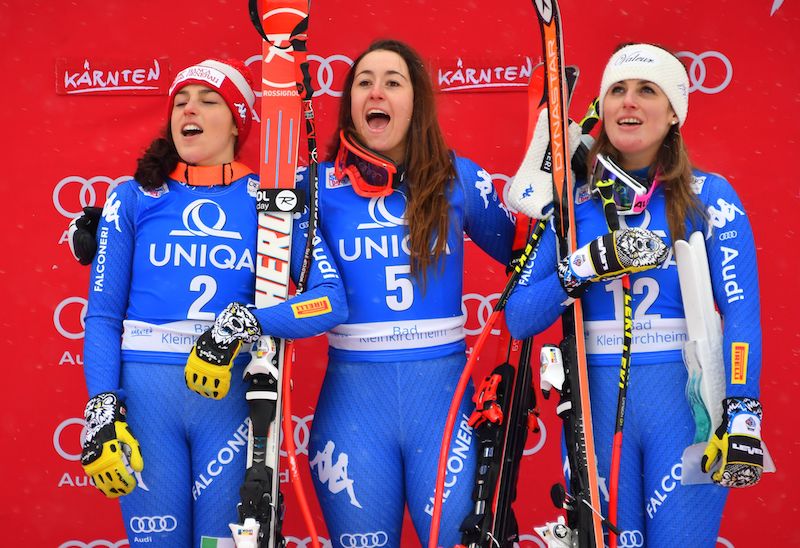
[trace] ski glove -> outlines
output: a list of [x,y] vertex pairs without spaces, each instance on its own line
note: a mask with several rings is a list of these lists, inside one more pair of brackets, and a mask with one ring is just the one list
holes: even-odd
[[189,389],[205,397],[213,399],[222,399],[227,395],[230,385],[232,364],[243,343],[253,344],[261,335],[261,328],[257,319],[247,307],[239,303],[232,303],[221,312],[214,324],[199,337],[188,358],[184,371],[186,384]]
[[73,255],[78,262],[83,265],[89,265],[92,261],[97,251],[96,233],[103,208],[95,207],[83,207],[83,214],[79,217],[72,219],[68,228],[68,241],[70,249]]
[[764,456],[761,439],[762,406],[758,400],[745,397],[740,398],[728,398],[723,401],[722,422],[709,442],[701,461],[702,472],[708,473],[719,459],[721,467],[711,475],[713,481],[725,487],[746,487],[756,484],[762,475]]
[[90,399],[85,408],[86,434],[81,455],[81,463],[87,475],[91,477],[96,487],[109,498],[115,498],[130,493],[137,485],[133,472],[141,472],[143,468],[143,460],[139,443],[133,435],[126,421],[126,407],[120,398],[112,392],[103,392]]
[[[549,164],[545,162],[550,140],[549,123],[547,109],[543,109],[538,118],[531,141],[521,165],[511,182],[507,196],[508,204],[517,211],[531,218],[538,219],[546,219],[552,213],[553,189],[552,171]],[[574,157],[581,142],[581,125],[569,120],[568,143],[570,151],[570,160]]]
[[624,228],[601,236],[561,260],[558,266],[558,275],[562,286],[570,297],[579,298],[588,287],[589,282],[615,279],[631,273],[647,270],[661,265],[668,257],[668,247],[658,235],[649,230],[637,227],[635,228]]

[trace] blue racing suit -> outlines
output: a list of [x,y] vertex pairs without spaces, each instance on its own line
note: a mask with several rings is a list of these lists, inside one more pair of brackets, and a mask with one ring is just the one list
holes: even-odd
[[[407,224],[405,215],[408,187],[404,182],[387,197],[363,198],[354,192],[348,179],[337,180],[331,163],[320,164],[320,212],[322,231],[330,245],[345,286],[350,314],[348,320],[329,331],[329,363],[314,418],[309,455],[312,474],[333,545],[399,547],[405,502],[419,538],[425,543],[429,534],[439,450],[449,405],[465,362],[462,297],[464,234],[501,264],[509,261],[514,227],[512,217],[501,203],[488,173],[469,160],[453,157],[457,175],[445,192],[450,205],[446,253],[428,269],[425,287],[411,274]],[[440,543],[449,547],[460,541],[459,525],[470,510],[476,457],[471,428],[465,422],[472,409],[470,389],[463,399],[449,455]]]
[[[682,348],[688,337],[676,265],[672,252],[661,267],[630,275],[633,317],[633,342],[619,487],[618,527],[625,532],[618,545],[664,547],[671,546],[714,547],[728,490],[715,484],[681,486],[681,454],[693,441],[695,424],[684,392],[688,375],[682,360]],[[738,196],[728,182],[718,175],[695,170],[692,186],[707,217],[686,219],[686,238],[695,230],[704,231],[714,299],[723,319],[723,343],[728,397],[743,396],[758,398],[761,363],[760,307],[755,247],[751,227]],[[604,511],[608,500],[607,484],[616,411],[623,329],[621,280],[592,283],[582,298],[591,405]],[[541,241],[533,264],[529,264],[507,305],[506,316],[511,335],[519,339],[543,331],[560,315],[569,301],[558,279],[555,234],[551,226]],[[592,197],[588,184],[575,189],[575,207],[578,247],[608,231],[600,201]],[[667,226],[664,186],[657,186],[643,214],[619,217],[621,226],[649,228],[658,234],[671,247],[672,237]],[[646,169],[635,174],[646,176]]]
[[[227,523],[238,521],[236,510],[246,459],[248,410],[242,373],[250,357],[246,349],[235,359],[229,395],[218,401],[204,398],[186,388],[183,371],[189,353],[198,336],[213,324],[216,315],[232,302],[254,302],[257,216],[255,195],[260,180],[241,164],[232,164],[241,176],[226,186],[197,187],[186,184],[179,168],[158,190],[146,191],[134,180],[121,184],[107,197],[98,231],[98,251],[92,264],[86,320],[85,375],[90,397],[105,391],[119,392],[127,402],[129,426],[141,445],[145,467],[137,477],[138,488],[120,499],[129,542],[165,547],[200,546],[202,537],[231,538]],[[318,334],[347,318],[346,298],[337,271],[331,267],[326,243],[321,238],[316,245],[307,290],[296,300],[255,312],[264,332],[279,337],[299,338]],[[307,213],[294,219],[291,274],[297,276],[305,243]],[[297,318],[290,304],[329,298],[330,313]]]

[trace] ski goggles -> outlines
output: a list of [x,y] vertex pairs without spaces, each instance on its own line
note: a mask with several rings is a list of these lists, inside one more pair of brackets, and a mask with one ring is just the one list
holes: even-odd
[[637,215],[644,211],[658,183],[657,176],[649,186],[644,184],[629,174],[608,157],[598,153],[593,166],[592,183],[592,191],[600,195],[603,200],[613,200],[618,214],[623,215]]
[[348,137],[345,131],[340,130],[340,144],[334,166],[336,178],[340,180],[346,176],[351,183],[355,192],[359,195],[367,198],[386,196],[392,193],[394,179],[397,173],[397,167],[392,160],[359,144],[355,139]]

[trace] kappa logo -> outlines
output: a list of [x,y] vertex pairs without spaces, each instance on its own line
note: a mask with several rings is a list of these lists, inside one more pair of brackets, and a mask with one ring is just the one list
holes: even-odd
[[[240,240],[242,239],[241,233],[234,231],[221,230],[225,224],[227,219],[225,212],[216,202],[208,199],[198,199],[187,205],[182,214],[182,220],[185,230],[172,230],[168,235],[175,236],[197,236],[201,237],[212,236]],[[210,215],[217,218],[211,226],[208,226],[201,216],[202,210],[211,211]]]
[[489,208],[489,197],[494,194],[494,186],[492,182],[492,177],[484,170],[479,170],[476,174],[478,178],[475,182],[475,186],[479,191],[484,203],[484,209]]
[[707,208],[709,219],[709,232],[706,238],[707,240],[711,235],[711,226],[721,230],[730,222],[734,220],[737,214],[741,215],[745,215],[744,211],[734,204],[729,203],[720,197],[717,201],[717,207],[711,205]]
[[[356,228],[360,230],[365,229],[384,228],[388,228],[407,225],[407,222],[404,216],[407,200],[405,195],[402,191],[396,190],[389,196],[384,196],[371,198],[368,207],[368,212],[373,222],[371,223],[360,223]],[[385,199],[390,198],[395,195],[402,196],[402,211],[395,213],[390,211]]]
[[334,464],[333,457],[335,449],[335,445],[333,441],[328,441],[322,453],[318,451],[316,455],[309,465],[312,470],[316,469],[318,477],[320,483],[326,484],[332,494],[337,494],[345,490],[349,496],[350,504],[360,509],[362,507],[356,498],[354,490],[354,481],[348,477],[348,470],[349,458],[346,453],[340,453],[338,458]]
[[108,198],[104,206],[102,214],[107,223],[114,223],[117,232],[121,232],[119,221],[119,210],[121,206],[121,202],[117,196],[116,192],[113,192]]

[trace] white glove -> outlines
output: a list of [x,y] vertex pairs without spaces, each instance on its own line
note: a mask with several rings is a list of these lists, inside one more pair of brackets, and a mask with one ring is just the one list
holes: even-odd
[[[546,108],[541,111],[535,127],[533,136],[522,163],[512,181],[507,195],[508,205],[522,214],[534,219],[547,219],[552,212],[553,192],[553,180],[550,165],[544,165],[550,139],[548,116]],[[580,125],[570,120],[568,132],[568,143],[571,161],[581,142],[582,129]]]

